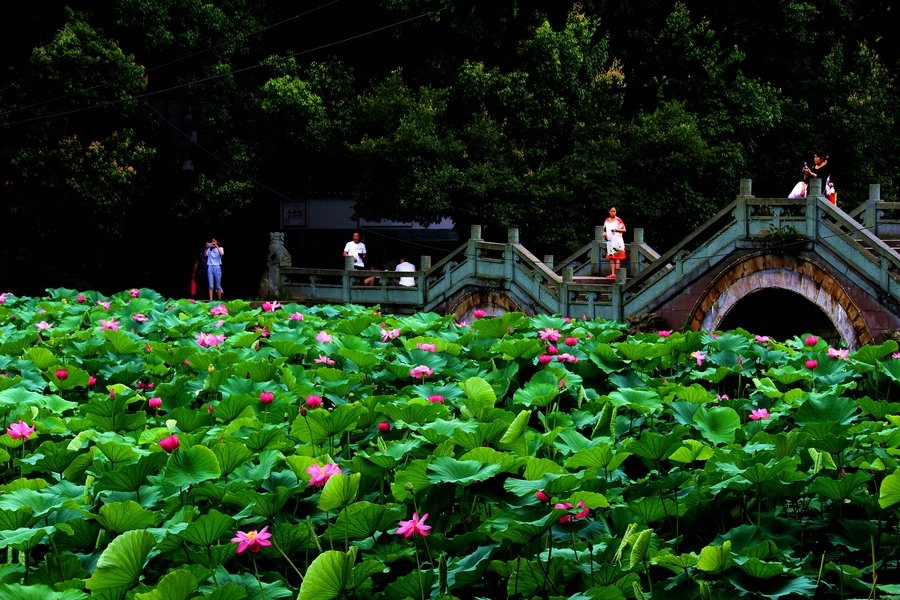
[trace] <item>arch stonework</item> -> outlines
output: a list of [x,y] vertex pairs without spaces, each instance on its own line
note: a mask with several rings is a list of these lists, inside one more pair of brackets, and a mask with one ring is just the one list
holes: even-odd
[[484,310],[487,317],[498,317],[507,312],[526,312],[516,301],[506,294],[489,290],[479,289],[465,292],[461,297],[452,300],[452,306],[446,314],[454,314],[458,320],[471,323],[474,319],[473,310],[478,309]]
[[739,259],[727,267],[712,281],[696,304],[691,314],[691,330],[715,330],[721,323],[730,309],[748,295],[765,288],[780,288],[797,293],[821,309],[830,320],[848,348],[856,349],[875,340],[866,323],[864,314],[853,300],[850,293],[840,281],[808,257],[791,255],[753,254]]

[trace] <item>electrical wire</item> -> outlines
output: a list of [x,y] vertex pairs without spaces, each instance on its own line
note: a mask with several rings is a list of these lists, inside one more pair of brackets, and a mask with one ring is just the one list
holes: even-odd
[[[333,0],[324,4],[279,22],[238,37],[222,44],[210,47],[153,67],[144,70],[148,74],[176,63],[196,57],[210,51],[223,48],[258,34],[282,25],[336,3],[341,0]],[[6,111],[0,112],[1,117],[23,110],[40,106],[106,87],[137,76],[127,76],[104,82],[88,88],[72,92],[64,95]]]
[[[95,109],[110,106],[137,99],[145,99],[149,97],[180,89],[185,87],[214,80],[231,75],[235,75],[253,70],[271,64],[269,60],[258,64],[195,80],[161,90],[139,94],[102,103],[61,112],[24,119],[0,125],[4,128],[27,123],[47,120]],[[356,35],[281,57],[277,59],[279,61],[299,56],[358,39],[426,17],[433,15],[446,9],[442,8],[418,15]]]

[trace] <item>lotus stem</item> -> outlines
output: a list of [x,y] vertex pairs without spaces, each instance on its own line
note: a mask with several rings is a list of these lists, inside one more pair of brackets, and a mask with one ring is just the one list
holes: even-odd
[[253,564],[256,577],[260,590],[262,600],[265,600],[265,596],[263,588],[260,577],[258,572],[257,565],[255,557],[255,554],[251,553],[251,557]]
[[304,576],[290,559],[283,551],[280,547],[275,536],[273,534],[272,540],[273,544],[276,549],[289,564],[294,570],[300,578],[301,582],[304,580]]

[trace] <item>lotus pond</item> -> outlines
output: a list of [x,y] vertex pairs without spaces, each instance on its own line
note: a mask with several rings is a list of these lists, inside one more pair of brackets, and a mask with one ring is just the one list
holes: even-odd
[[113,296],[55,288],[43,299],[0,294],[0,598],[32,600],[334,599],[517,598],[563,599],[792,597],[885,598],[900,594],[900,475],[900,357],[894,341],[848,353],[812,336],[776,341],[744,331],[628,334],[621,323],[510,313],[465,324],[432,313],[395,318],[364,307],[192,302],[167,299],[146,288]]

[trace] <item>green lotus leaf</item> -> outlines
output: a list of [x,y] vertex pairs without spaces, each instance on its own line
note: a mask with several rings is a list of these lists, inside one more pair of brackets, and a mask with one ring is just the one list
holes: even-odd
[[115,468],[116,464],[126,464],[137,460],[140,456],[130,444],[124,444],[110,441],[108,442],[98,441],[96,444],[97,449],[112,463],[112,468]]
[[657,461],[664,460],[668,458],[679,448],[683,446],[682,438],[686,435],[688,429],[678,426],[664,435],[648,430],[643,432],[639,440],[627,446],[629,452],[650,460]]
[[744,576],[737,578],[729,578],[730,583],[743,595],[748,594],[757,595],[774,600],[783,597],[810,597],[817,587],[815,581],[808,577],[798,577],[786,579],[782,578],[756,579]]
[[[559,386],[555,383],[537,383],[529,382],[525,387],[517,390],[514,395],[514,402],[529,407],[544,407],[551,403],[559,394]],[[548,371],[541,371],[546,373]]]
[[57,365],[59,361],[58,357],[54,353],[47,349],[38,347],[39,348],[31,348],[25,355],[38,369],[45,370],[52,366]]
[[493,407],[497,399],[496,395],[488,382],[481,378],[477,377],[472,377],[459,384],[462,388],[466,395],[465,405],[473,415],[481,414],[487,409]]
[[892,340],[887,340],[884,344],[879,346],[871,345],[867,345],[863,346],[852,355],[852,361],[870,365],[875,365],[890,355],[897,352],[900,347],[896,341]]
[[166,466],[165,477],[166,481],[172,485],[179,487],[198,484],[211,479],[216,479],[221,476],[221,469],[213,451],[203,446],[193,446],[189,448],[177,450],[170,455]]
[[153,528],[158,522],[161,515],[144,509],[136,502],[130,500],[123,502],[118,502],[106,504],[100,507],[99,513],[95,518],[103,528],[115,533],[123,533],[131,530]]
[[632,453],[622,451],[615,453],[612,446],[604,445],[581,451],[568,458],[565,463],[567,467],[574,468],[581,467],[598,468],[610,471],[616,470]]
[[809,423],[834,423],[845,425],[852,423],[858,419],[858,407],[855,401],[848,398],[832,396],[823,396],[819,398],[811,398],[805,401],[797,410],[794,415],[796,422],[801,425],[805,425]]
[[[406,600],[410,598],[422,598],[422,590],[425,590],[425,594],[429,594],[431,590],[438,581],[438,575],[431,570],[416,570],[416,571],[400,577],[387,585],[384,594],[384,600]],[[315,600],[326,600],[325,598]]]
[[544,347],[542,343],[534,339],[512,339],[514,340],[505,339],[499,346],[498,350],[503,356],[503,360],[511,361],[516,359],[531,360],[544,353]]
[[349,475],[339,473],[330,477],[324,486],[318,505],[319,510],[328,511],[346,506],[354,502],[358,493],[361,474],[357,473]]
[[378,505],[365,502],[356,502],[348,506],[339,513],[334,525],[334,536],[347,534],[352,539],[360,539],[374,536],[379,531],[383,532],[396,527],[398,521],[406,516],[406,510],[404,506],[395,504],[383,505]]
[[149,553],[156,542],[154,537],[149,532],[142,530],[133,530],[124,533],[112,541],[100,555],[94,572],[86,582],[86,586],[93,594],[102,593],[110,594],[114,598],[122,598],[127,590],[131,588],[138,580],[142,572]]
[[499,548],[499,544],[477,547],[473,552],[461,558],[454,560],[447,565],[446,581],[448,589],[452,590],[458,588],[468,586],[480,581],[490,564],[490,559],[495,549]]
[[326,551],[316,557],[309,567],[299,590],[298,600],[332,600],[346,591],[356,554],[355,547],[351,552],[346,554],[338,551]]
[[620,342],[612,345],[627,361],[639,361],[655,357],[659,355],[659,350],[655,344],[645,343]]
[[524,460],[518,459],[505,452],[501,452],[489,447],[475,447],[465,453],[459,457],[459,461],[473,461],[480,462],[484,464],[496,464],[500,466],[500,473],[517,473]]
[[432,486],[428,476],[428,468],[429,460],[412,460],[403,471],[397,472],[395,480],[391,485],[392,494],[398,502],[402,502],[409,498],[413,493],[417,494],[426,490]]
[[662,404],[659,395],[654,391],[629,388],[621,388],[610,393],[609,398],[614,405],[620,407],[628,407],[641,412],[654,412],[662,409]]
[[684,463],[691,463],[698,460],[707,460],[714,455],[713,449],[699,441],[689,439],[684,441],[686,445],[676,450],[673,454],[669,456],[669,460]]
[[706,572],[717,573],[721,572],[729,567],[733,562],[731,555],[731,541],[726,541],[720,546],[706,546],[701,550],[698,561],[698,568]]
[[501,464],[493,464],[487,465],[477,461],[463,461],[454,459],[450,457],[437,457],[428,466],[428,479],[432,484],[439,483],[452,483],[467,485],[477,481],[485,481],[500,471]]
[[502,338],[516,329],[520,320],[524,318],[524,314],[519,312],[508,312],[497,318],[484,318],[476,320],[472,325],[473,330],[476,330],[478,338]]
[[103,331],[103,337],[107,340],[110,350],[118,355],[136,354],[142,351],[144,345],[138,336],[119,330],[110,330]]
[[0,598],[7,598],[19,600],[88,600],[88,595],[82,591],[77,589],[67,589],[60,591],[43,584],[31,585],[25,585],[4,583],[0,585]]
[[10,530],[0,531],[0,549],[4,549],[8,546],[21,551],[30,551],[44,540],[48,535],[52,535],[57,529],[52,527],[35,528],[29,527]]
[[161,579],[154,590],[148,593],[141,593],[135,594],[135,600],[189,600],[197,589],[198,585],[197,579],[188,571],[183,569],[179,569],[171,572]]
[[208,513],[189,523],[186,529],[177,534],[179,537],[191,543],[203,546],[211,546],[217,543],[226,532],[234,526],[234,519],[212,508]]
[[212,448],[221,469],[222,475],[226,477],[236,469],[254,457],[254,453],[249,450],[243,443],[225,442],[217,444]]
[[694,420],[699,426],[703,437],[714,444],[734,442],[736,430],[740,428],[740,418],[734,409],[727,407],[715,407],[708,409],[701,407],[694,413]]
[[136,492],[147,481],[147,477],[156,472],[166,463],[167,459],[165,453],[158,452],[140,457],[137,463],[117,467],[115,471],[103,472],[99,480],[95,485],[96,491],[105,490],[131,492]]
[[824,476],[820,476],[815,479],[809,487],[809,491],[822,495],[837,502],[842,502],[850,497],[853,492],[865,487],[870,478],[861,471],[857,471],[838,478],[840,479],[830,479]]
[[378,411],[386,415],[395,421],[406,424],[428,424],[448,415],[448,409],[444,404],[438,403],[434,403],[418,398],[414,398],[404,402],[399,402],[395,404],[387,404],[379,407]]

